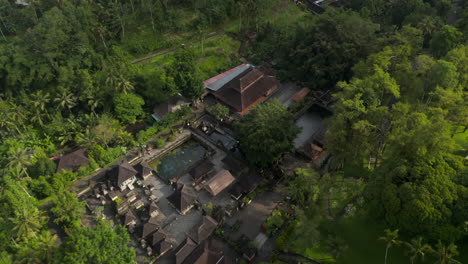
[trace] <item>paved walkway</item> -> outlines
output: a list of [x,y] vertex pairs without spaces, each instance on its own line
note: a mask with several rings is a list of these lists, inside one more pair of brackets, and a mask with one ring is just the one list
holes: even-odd
[[242,225],[240,227],[238,231],[232,234],[232,239],[237,240],[243,234],[251,240],[254,240],[260,232],[260,228],[263,223],[275,208],[279,202],[283,200],[283,195],[277,192],[266,192],[260,194],[254,199],[250,205],[239,211],[236,215],[226,221],[232,225],[238,220],[242,221]]

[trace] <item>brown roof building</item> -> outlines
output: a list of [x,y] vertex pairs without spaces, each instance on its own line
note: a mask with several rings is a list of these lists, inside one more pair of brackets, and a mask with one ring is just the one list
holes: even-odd
[[164,240],[159,243],[155,245],[152,247],[154,252],[158,254],[159,257],[165,254],[173,248],[173,245],[166,240]]
[[129,185],[134,183],[136,181],[136,177],[137,171],[129,164],[127,160],[124,160],[122,163],[115,167],[110,171],[110,175],[112,179],[116,182],[117,185],[122,191],[126,189]]
[[69,171],[76,171],[82,166],[89,164],[89,160],[86,156],[85,153],[85,149],[80,149],[73,152],[63,155],[60,159],[57,166],[57,172],[61,172],[62,170]]
[[166,240],[166,234],[161,230],[158,231],[152,234],[151,238],[150,243],[152,250],[160,256],[164,255],[166,253],[170,250],[172,249],[173,245]]
[[224,165],[224,167],[230,171],[233,175],[237,177],[238,176],[243,172],[248,170],[248,168],[247,166],[232,155],[227,155],[222,161]]
[[184,259],[180,264],[234,264],[234,262],[225,256],[223,251],[224,249],[224,244],[218,239],[214,238],[209,240],[206,240],[191,252],[189,256]]
[[159,229],[159,225],[158,225],[154,223],[149,222],[143,225],[142,236],[141,238],[146,238],[155,232]]
[[175,260],[176,264],[182,264],[185,259],[197,248],[197,244],[192,240],[188,237],[187,238],[185,244],[176,252],[175,256],[176,262]]
[[153,168],[147,163],[147,162],[143,161],[141,162],[135,166],[134,167],[138,174],[138,176],[144,180],[148,178],[148,177],[152,175]]
[[136,225],[137,218],[132,211],[133,210],[129,210],[125,215],[124,223],[126,226],[135,225]]
[[247,113],[249,109],[261,101],[277,89],[279,85],[275,77],[267,76],[260,71],[248,64],[248,69],[241,71],[237,76],[233,77],[230,73],[229,81],[225,83],[221,87],[216,90],[211,90],[211,93],[219,100],[241,114]]
[[174,192],[174,193],[167,197],[168,201],[172,204],[179,213],[183,215],[189,211],[194,205],[194,203],[196,199],[196,194],[187,186],[183,184],[182,184],[178,186],[178,187]]
[[152,246],[153,246],[165,240],[166,238],[166,234],[161,230],[158,231],[154,233],[150,236],[150,241],[149,241]]
[[203,160],[199,165],[192,169],[191,169],[189,173],[192,177],[192,178],[195,182],[199,182],[201,180],[214,169],[214,165],[211,161],[207,160]]
[[204,187],[211,195],[216,196],[229,186],[236,180],[228,170],[223,169],[217,173],[209,180],[204,184]]
[[159,209],[157,205],[153,202],[151,202],[149,207],[148,212],[151,218],[152,218],[156,217],[159,213]]
[[229,192],[234,199],[238,200],[254,191],[260,183],[260,182],[262,178],[261,177],[255,170],[251,169],[242,173],[238,178],[237,182],[233,185]]
[[211,235],[214,231],[218,225],[218,223],[216,220],[209,216],[204,216],[202,220],[199,224],[194,226],[189,232],[188,235],[195,243],[199,244],[206,239],[211,236]]
[[292,101],[295,102],[297,102],[301,100],[307,96],[310,92],[310,89],[308,88],[302,88],[301,90],[292,97]]
[[189,101],[180,94],[176,94],[165,102],[161,104],[156,106],[153,110],[153,112],[152,116],[156,121],[160,121],[163,117],[170,113],[172,113],[180,109],[182,106],[190,104],[190,101]]

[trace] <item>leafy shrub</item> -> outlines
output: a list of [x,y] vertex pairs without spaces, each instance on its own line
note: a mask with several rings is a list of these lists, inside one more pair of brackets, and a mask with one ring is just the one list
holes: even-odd
[[229,114],[229,108],[225,106],[218,103],[217,104],[210,108],[209,112],[213,115],[216,119],[221,120]]
[[[122,148],[121,147],[117,147],[105,149],[101,146],[99,145],[95,145],[95,147],[89,151],[89,156],[91,160],[92,160],[100,166],[98,167],[104,167],[109,164],[113,162],[123,154]],[[83,168],[79,170],[86,171],[88,168],[90,172],[94,171],[97,167],[95,167],[95,164],[91,164],[91,161],[89,167],[87,168]],[[80,175],[83,175],[87,173],[85,173],[80,173]]]
[[169,130],[169,128],[188,117],[191,111],[190,106],[182,106],[177,112],[171,113],[167,115],[161,120],[146,130],[140,131],[137,135],[137,141],[142,144],[148,141],[154,137],[158,134],[163,133]]
[[34,196],[38,199],[43,199],[48,197],[54,193],[54,191],[53,187],[50,183],[51,176],[40,176],[36,179],[34,179],[28,183],[28,187],[32,192]]
[[283,213],[279,210],[275,210],[271,213],[273,214],[267,218],[265,224],[265,226],[267,230],[267,235],[269,235],[270,236],[278,231],[284,223],[285,220],[284,219]]
[[33,178],[37,178],[40,176],[47,176],[52,175],[54,172],[55,174],[56,166],[55,162],[46,157],[42,157],[38,159],[37,159],[36,163],[35,163],[30,167],[28,168],[28,172],[31,177]]
[[205,204],[203,210],[205,211],[206,215],[211,216],[212,216],[213,212],[213,205],[210,201],[209,203]]
[[174,134],[170,134],[168,137],[168,141],[174,141],[175,139],[176,138]]
[[157,148],[160,148],[164,146],[165,145],[165,141],[162,139],[157,139],[155,143]]

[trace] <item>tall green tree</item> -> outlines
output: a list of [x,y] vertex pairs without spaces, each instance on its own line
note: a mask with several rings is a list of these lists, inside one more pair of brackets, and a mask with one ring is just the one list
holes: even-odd
[[429,245],[423,242],[423,238],[422,237],[418,237],[418,238],[413,239],[409,242],[403,242],[403,243],[407,248],[407,252],[409,255],[411,264],[414,264],[415,262],[418,258],[422,261],[426,260],[425,259],[426,254],[430,253],[432,249],[433,248]]
[[10,220],[14,226],[12,230],[14,236],[16,240],[28,240],[34,237],[37,237],[37,234],[43,225],[46,218],[42,214],[37,208],[28,209],[22,208],[15,212],[15,216],[10,218]]
[[67,89],[61,89],[57,96],[54,100],[55,103],[57,103],[57,107],[63,109],[67,108],[68,111],[71,111],[72,108],[76,106],[76,99],[71,92],[66,90]]
[[177,50],[174,55],[174,62],[170,67],[168,71],[173,78],[176,85],[183,95],[191,99],[196,99],[202,95],[204,90],[203,80],[201,78],[200,73],[196,65],[196,60],[194,51],[192,48],[182,47]]
[[241,119],[236,125],[236,134],[238,135],[242,149],[246,152],[247,160],[262,167],[269,165],[279,158],[283,152],[290,151],[293,147],[293,141],[301,129],[296,126],[291,115],[281,103],[277,100],[273,100],[260,105],[254,106],[248,114]]
[[432,253],[437,257],[437,261],[433,264],[460,264],[462,263],[454,259],[457,255],[458,257],[459,253],[455,244],[451,243],[447,246],[445,246],[440,240],[433,251],[432,249]]
[[130,238],[126,229],[121,226],[111,227],[109,222],[99,221],[95,229],[88,227],[79,228],[69,235],[59,249],[59,254],[56,259],[56,263],[65,263],[74,264],[89,263],[104,264],[108,263],[123,264],[134,264],[135,252],[133,248],[128,246]]
[[346,162],[354,163],[360,165],[366,161],[370,167],[372,159],[378,160],[382,154],[388,137],[390,116],[388,105],[390,101],[400,97],[400,91],[399,86],[391,75],[376,65],[369,75],[361,79],[354,79],[349,83],[341,82],[337,85],[342,90],[333,96],[338,100],[334,106],[335,115],[331,121],[330,128],[327,135],[328,139],[327,147],[331,152],[335,154],[335,159],[337,163],[342,164]]
[[134,123],[137,117],[142,116],[143,112],[142,106],[145,104],[144,100],[140,97],[134,94],[129,93],[125,94],[125,93],[115,95],[113,100],[114,104],[114,110],[117,118],[124,123]]
[[81,218],[83,215],[85,210],[84,205],[86,203],[78,201],[78,200],[74,194],[66,190],[63,190],[53,196],[53,206],[51,210],[55,217],[54,222],[67,229],[74,229],[79,228],[81,222]]
[[394,105],[395,115],[402,115],[394,118],[392,131],[390,137],[388,152],[380,167],[374,171],[370,181],[366,188],[366,197],[373,216],[384,221],[393,228],[397,228],[406,233],[416,235],[423,235],[430,239],[443,239],[447,241],[453,241],[459,239],[462,233],[460,227],[452,224],[452,211],[455,201],[461,199],[460,186],[453,180],[458,178],[458,171],[462,170],[464,166],[461,158],[450,153],[453,149],[453,142],[450,137],[450,127],[444,119],[443,114],[436,111],[432,113],[432,118],[402,105]]
[[384,263],[387,264],[388,252],[390,248],[394,246],[398,246],[402,242],[398,240],[398,229],[394,230],[385,229],[385,236],[379,238],[379,240],[385,241],[386,245],[385,255],[385,259]]
[[448,25],[444,25],[440,30],[435,33],[430,43],[430,48],[433,54],[437,57],[441,57],[447,54],[447,52],[455,48],[461,42],[462,34],[455,27]]
[[[305,82],[312,88],[321,89],[332,87],[339,81],[351,79],[352,73],[350,68],[362,58],[374,51],[376,40],[375,32],[379,29],[379,25],[375,24],[368,20],[359,16],[356,12],[331,9],[316,19],[318,20],[311,24],[302,30],[298,30],[294,36],[284,40],[291,45],[285,48],[283,45],[273,44],[270,48],[270,55],[273,50],[280,60],[277,66],[286,71],[289,77]],[[271,32],[265,32],[266,35]]]

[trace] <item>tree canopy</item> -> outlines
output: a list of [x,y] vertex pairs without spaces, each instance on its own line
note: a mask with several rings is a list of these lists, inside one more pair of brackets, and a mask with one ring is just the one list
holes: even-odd
[[81,228],[74,231],[64,242],[60,249],[56,263],[67,263],[76,264],[95,263],[99,264],[110,263],[123,264],[134,263],[135,253],[133,249],[128,247],[130,240],[127,230],[121,226],[111,227],[109,222],[100,221],[95,229],[88,227]]
[[291,115],[279,101],[275,100],[270,101],[260,105],[254,106],[248,114],[242,118],[240,122],[236,124],[236,134],[238,135],[242,149],[246,152],[247,160],[260,166],[267,166],[279,158],[282,153],[291,150],[293,146],[293,141],[300,130],[295,124]]

